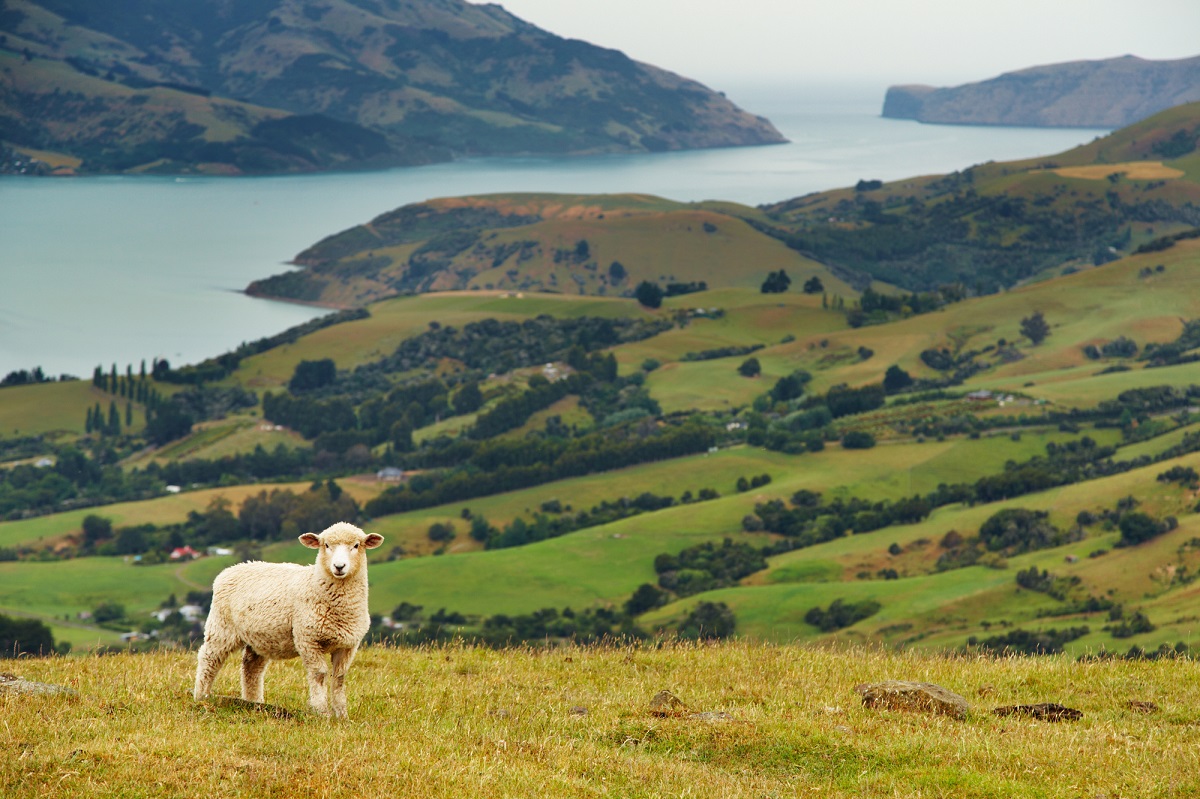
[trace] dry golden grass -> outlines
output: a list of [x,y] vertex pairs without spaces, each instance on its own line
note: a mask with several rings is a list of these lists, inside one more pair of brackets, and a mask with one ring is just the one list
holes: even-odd
[[1138,161],[1130,162],[1059,168],[1052,171],[1061,177],[1100,180],[1106,179],[1110,174],[1119,173],[1130,179],[1143,180],[1171,179],[1182,177],[1185,173],[1181,170],[1165,166],[1161,161]]
[[[188,653],[20,661],[10,666],[23,677],[70,685],[78,698],[0,696],[0,795],[18,797],[224,797],[505,796],[622,797],[907,796],[1002,797],[1189,796],[1200,790],[1195,764],[1200,735],[1196,714],[1200,691],[1194,662],[1078,662],[1061,658],[992,660],[952,659],[860,649],[838,652],[736,643],[644,649],[492,650],[456,647],[410,650],[364,649],[350,674],[351,721],[337,723],[305,713],[303,672],[295,660],[270,667],[267,700],[291,713],[283,718],[213,703],[195,703],[190,696],[194,657]],[[891,678],[932,681],[967,697],[974,709],[966,720],[861,708],[854,684]],[[990,715],[996,705],[1057,701],[1084,712],[1080,722],[1051,723]],[[650,715],[649,699],[664,688],[680,696],[688,708],[673,718]],[[218,692],[235,693],[236,670],[231,663],[218,681]],[[1162,709],[1146,715],[1129,707],[1130,700],[1152,701]]]

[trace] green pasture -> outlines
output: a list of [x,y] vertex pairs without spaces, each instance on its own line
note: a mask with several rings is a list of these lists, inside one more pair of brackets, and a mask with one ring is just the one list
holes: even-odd
[[243,360],[233,379],[249,387],[261,390],[275,388],[287,384],[300,360],[334,359],[339,369],[349,369],[388,356],[405,340],[426,331],[432,321],[450,327],[490,318],[517,321],[542,314],[564,317],[600,316],[613,318],[638,314],[636,302],[627,300],[530,293],[518,297],[505,292],[472,291],[428,294],[384,300],[370,305],[370,318],[335,325],[312,333],[296,341]]
[[[118,503],[13,521],[0,522],[0,547],[33,546],[50,542],[61,537],[81,533],[83,517],[95,514],[111,520],[115,528],[145,524],[163,525],[184,522],[191,511],[205,511],[215,498],[222,497],[230,501],[231,509],[235,513],[245,499],[266,490],[285,489],[301,492],[308,489],[310,482],[273,484],[252,484],[188,491],[145,500]],[[347,479],[338,483],[360,503],[376,496],[384,487],[372,480],[359,480]]]
[[[95,389],[89,379],[15,386],[0,389],[0,438],[28,436],[59,432],[82,435],[85,431],[87,409],[99,402],[106,419],[111,401],[116,401],[124,430],[126,399]],[[134,406],[134,431],[144,426],[144,414],[140,407]]]

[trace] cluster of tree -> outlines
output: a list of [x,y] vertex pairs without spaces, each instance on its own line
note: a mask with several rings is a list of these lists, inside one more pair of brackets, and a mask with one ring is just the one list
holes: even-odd
[[987,550],[1009,556],[1035,550],[1055,547],[1067,542],[1064,532],[1050,523],[1048,512],[1016,508],[1006,508],[990,516],[979,528],[979,540]]
[[[747,517],[751,525],[794,539],[797,546],[809,546],[838,538],[849,533],[865,533],[894,525],[915,523],[927,517],[934,507],[930,500],[918,496],[892,501],[873,502],[856,498],[846,499],[838,498],[827,504],[820,493],[802,489],[791,496],[791,509],[779,499],[757,504],[753,516]],[[747,520],[743,520],[743,527],[747,527]]]
[[[46,375],[40,366],[36,366],[31,370],[21,369],[10,371],[0,382],[0,388],[43,383],[48,382],[54,382],[54,378]],[[73,379],[64,374],[61,379]]]
[[647,491],[633,498],[624,497],[616,500],[604,500],[590,509],[573,513],[569,506],[564,507],[557,499],[542,504],[540,513],[535,513],[529,522],[519,516],[499,530],[493,527],[480,515],[471,514],[471,538],[485,543],[487,549],[501,549],[533,543],[591,527],[603,525],[632,516],[685,504],[719,498],[719,494],[714,488],[703,488],[695,495],[690,491],[685,491],[678,500],[670,496],[660,496]]
[[708,287],[706,281],[691,281],[686,283],[680,282],[672,282],[667,284],[663,290],[664,297],[670,297],[702,292],[707,291]]
[[792,282],[790,278],[782,268],[776,272],[770,272],[762,284],[760,288],[761,293],[767,294],[772,293],[785,293],[789,288]]
[[698,352],[687,352],[679,360],[688,362],[712,360],[729,357],[735,357],[749,354],[764,348],[763,343],[743,346],[730,346],[705,350]]
[[72,507],[80,507],[149,498],[161,494],[164,483],[157,476],[145,471],[132,470],[127,472],[112,462],[101,463],[100,459],[88,457],[82,450],[66,445],[55,452],[56,463],[45,468],[32,464],[20,464],[0,471],[0,518],[15,519]]
[[198,548],[244,540],[271,541],[295,537],[304,532],[317,532],[338,521],[355,521],[359,515],[358,504],[331,479],[324,482],[315,482],[308,491],[298,494],[288,489],[265,490],[245,500],[235,516],[230,501],[222,496],[213,497],[204,511],[191,510],[183,523],[159,526],[147,524],[114,528],[110,519],[92,513],[84,518],[78,552],[82,555],[121,556],[154,554],[153,562],[160,562],[174,549],[185,546]]
[[395,627],[385,628],[375,618],[367,640],[373,643],[414,646],[438,642],[460,641],[499,648],[511,646],[556,644],[562,642],[581,644],[645,640],[648,635],[635,624],[628,614],[608,607],[592,608],[577,611],[569,607],[561,609],[545,608],[524,614],[497,614],[492,616],[474,617],[441,608],[429,614],[424,613],[424,607],[405,601],[396,606],[391,615]]
[[64,655],[71,647],[65,641],[63,646],[56,646],[51,629],[44,623],[35,619],[22,619],[0,614],[0,659],[13,658],[24,656],[42,657],[57,652]]
[[[477,417],[476,422],[468,432],[469,437],[476,440],[488,439],[524,425],[533,414],[548,407],[569,395],[583,393],[592,381],[591,375],[585,372],[573,374],[563,379],[552,382],[538,374],[531,377],[526,391],[511,397],[505,398]],[[616,359],[611,355],[599,356],[606,376],[616,377]]]
[[745,542],[736,542],[726,537],[720,545],[707,542],[684,549],[676,555],[665,553],[656,556],[654,563],[660,588],[680,597],[731,586],[750,574],[766,569],[767,565],[762,549]]
[[899,318],[928,313],[941,309],[946,305],[966,298],[968,294],[961,282],[938,287],[936,291],[922,292],[912,292],[908,294],[882,294],[868,287],[864,290],[856,303],[846,311],[847,323],[853,328],[884,323]]
[[1036,566],[1031,566],[1026,570],[1019,570],[1016,575],[1016,584],[1028,590],[1044,593],[1060,601],[1066,601],[1068,594],[1082,582],[1078,576],[1062,577],[1053,574],[1044,569],[1039,571]]
[[1103,358],[1132,358],[1138,354],[1138,345],[1133,340],[1120,335],[1117,339],[1104,343],[1098,348],[1092,344],[1084,345],[1082,352],[1088,359],[1097,360]]
[[1062,653],[1064,644],[1089,634],[1090,630],[1086,625],[1055,630],[1030,631],[1018,629],[1003,634],[980,639],[975,636],[968,638],[966,652],[998,656],[1007,656],[1015,654],[1030,655],[1049,655]]
[[706,451],[716,440],[715,429],[690,419],[685,423],[646,430],[631,426],[607,429],[567,441],[542,438],[514,442],[492,441],[457,451],[471,451],[461,468],[447,474],[411,480],[407,485],[391,488],[369,502],[365,510],[373,517],[534,486],[560,479]]
[[1182,486],[1195,490],[1200,484],[1200,474],[1192,467],[1177,465],[1161,473],[1156,477],[1156,481],[1169,483],[1174,482],[1180,483]]
[[402,373],[436,364],[444,359],[452,359],[461,363],[468,369],[497,374],[549,362],[565,360],[573,346],[591,352],[616,345],[645,339],[671,328],[674,323],[669,319],[640,319],[592,317],[558,318],[542,315],[518,322],[489,319],[469,323],[460,328],[432,324],[430,330],[402,342],[392,354],[374,363],[358,367],[355,371],[394,373]]
[[1115,638],[1127,638],[1144,633],[1151,632],[1157,628],[1143,612],[1138,611],[1127,617],[1121,612],[1111,614],[1111,618],[1120,623],[1105,626],[1105,629]]
[[1200,354],[1194,351],[1200,347],[1200,319],[1185,321],[1184,327],[1176,341],[1165,343],[1149,343],[1144,347],[1143,358],[1148,361],[1147,368],[1153,368],[1194,362],[1200,359]]
[[827,609],[816,606],[808,610],[805,615],[805,622],[818,628],[823,632],[830,632],[848,627],[875,614],[883,608],[880,602],[873,600],[865,600],[858,602],[849,602],[839,598],[831,603]]

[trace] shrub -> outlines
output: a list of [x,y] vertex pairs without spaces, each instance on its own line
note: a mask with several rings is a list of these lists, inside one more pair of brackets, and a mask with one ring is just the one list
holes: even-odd
[[805,614],[805,621],[826,633],[850,626],[877,613],[883,607],[879,602],[872,600],[866,600],[856,603],[849,603],[839,598],[833,601],[827,610],[818,606],[812,608]]
[[732,610],[724,603],[700,602],[679,626],[678,633],[681,638],[700,640],[717,640],[727,638],[734,633],[736,626],[736,619]]
[[841,442],[844,449],[868,449],[872,448],[876,445],[876,441],[873,435],[864,431],[849,431],[842,437]]
[[745,377],[755,377],[761,374],[761,365],[757,358],[751,357],[742,363],[738,369],[739,374]]

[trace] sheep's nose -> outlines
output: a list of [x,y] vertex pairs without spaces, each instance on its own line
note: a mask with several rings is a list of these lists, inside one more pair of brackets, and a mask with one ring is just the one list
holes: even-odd
[[335,572],[340,573],[344,571],[347,565],[343,563],[336,563],[332,566]]

